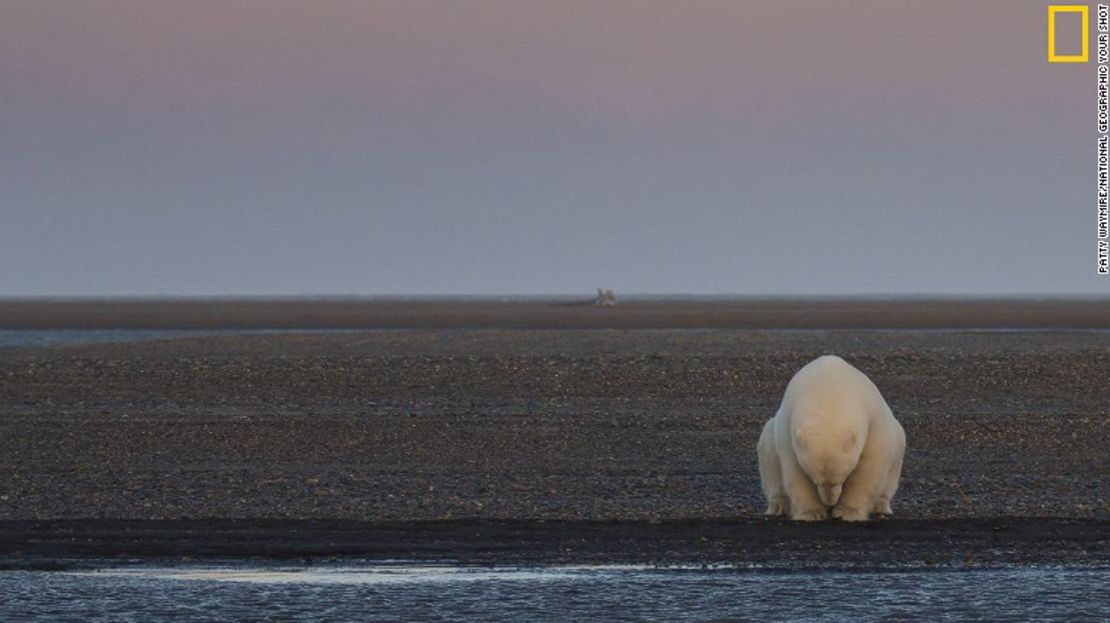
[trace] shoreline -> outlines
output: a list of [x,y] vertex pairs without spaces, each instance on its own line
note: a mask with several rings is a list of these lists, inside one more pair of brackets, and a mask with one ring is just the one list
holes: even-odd
[[1110,298],[892,298],[629,299],[614,307],[596,308],[588,300],[556,299],[193,299],[0,299],[0,329],[544,329],[973,329],[1110,329]]
[[675,521],[547,521],[464,519],[447,521],[373,522],[331,520],[292,521],[255,519],[133,521],[105,519],[38,521],[0,521],[0,570],[65,570],[158,562],[271,561],[337,562],[523,566],[571,564],[628,564],[654,566],[723,565],[761,569],[854,569],[909,568],[930,569],[1040,565],[1091,567],[1110,566],[1110,521],[1049,518],[994,517],[935,520],[890,520],[854,523],[828,522],[800,523],[766,519],[706,519]]

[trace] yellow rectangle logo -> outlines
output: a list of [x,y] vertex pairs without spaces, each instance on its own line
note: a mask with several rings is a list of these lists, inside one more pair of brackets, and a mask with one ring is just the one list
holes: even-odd
[[[1089,51],[1088,6],[1082,5],[1048,5],[1048,63],[1087,63],[1089,58]],[[1056,17],[1058,13],[1079,13],[1081,17],[1081,53],[1077,55],[1057,55],[1056,50]]]

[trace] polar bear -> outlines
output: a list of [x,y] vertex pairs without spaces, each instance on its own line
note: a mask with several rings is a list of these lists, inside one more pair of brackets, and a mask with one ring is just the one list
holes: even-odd
[[892,515],[890,502],[897,490],[905,448],[905,433],[876,387],[868,377],[839,357],[827,354],[811,362],[798,371],[788,384],[779,410],[764,426],[757,448],[763,491],[768,500],[767,516],[787,515],[795,520],[812,521],[832,517],[848,521],[866,521],[874,514]]

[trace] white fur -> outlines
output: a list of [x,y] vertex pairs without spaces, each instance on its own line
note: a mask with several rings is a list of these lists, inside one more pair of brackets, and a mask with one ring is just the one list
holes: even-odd
[[890,502],[897,490],[905,448],[905,434],[878,390],[868,377],[839,357],[826,355],[807,364],[791,379],[778,412],[765,425],[757,446],[763,491],[768,500],[767,515],[787,515],[796,520],[819,520],[833,517],[848,521],[867,521],[873,514],[892,515]]

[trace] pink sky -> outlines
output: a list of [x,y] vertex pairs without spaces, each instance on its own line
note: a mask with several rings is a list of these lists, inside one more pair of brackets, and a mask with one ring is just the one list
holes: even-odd
[[[547,195],[528,206],[535,216],[515,221],[526,237],[531,225],[552,226],[588,246],[594,234],[557,218],[551,193],[568,184],[581,213],[601,210],[615,231],[642,198],[685,197],[705,206],[705,227],[738,219],[745,206],[773,204],[783,197],[785,168],[807,169],[842,190],[826,198],[856,222],[886,210],[876,188],[908,175],[947,218],[961,205],[973,230],[1011,210],[1023,227],[1039,222],[1029,194],[994,195],[992,189],[1026,179],[1034,162],[1052,196],[1077,202],[1077,179],[1066,172],[1089,166],[1092,67],[1045,63],[1045,4],[1033,2],[970,2],[522,1],[97,1],[7,0],[0,5],[0,128],[7,129],[14,187],[33,231],[19,240],[43,235],[37,213],[77,211],[76,197],[99,197],[103,205],[144,204],[206,191],[195,183],[209,174],[238,189],[235,197],[206,196],[203,207],[171,206],[149,225],[164,232],[171,221],[205,232],[216,202],[232,201],[246,224],[272,208],[243,206],[243,195],[290,197],[281,185],[304,176],[298,187],[330,212],[360,218],[358,205],[374,204],[374,226],[391,231],[374,266],[393,266],[373,278],[390,292],[434,269],[431,265],[407,274],[392,250],[399,234],[429,247],[410,214],[423,210],[431,221],[452,213],[446,206],[465,195],[480,224],[445,246],[479,246],[504,213],[490,206],[514,204],[542,187]],[[490,257],[469,273],[428,280],[428,290],[464,283],[467,292],[514,281],[480,276],[504,257]],[[935,289],[945,284],[939,276],[906,286],[893,274],[829,287]],[[661,229],[640,234],[656,241],[677,223],[700,236],[686,214],[660,205],[650,208]],[[680,288],[631,270],[612,276],[644,290]],[[952,179],[947,167],[960,160],[983,170],[982,182]],[[64,173],[73,185],[73,197],[35,175],[45,169]],[[953,223],[950,242],[976,259],[973,241]],[[735,292],[750,287],[721,275],[700,287]],[[104,180],[123,179],[137,166],[143,183],[122,191]],[[625,179],[626,200],[603,189],[605,176]],[[545,292],[571,287],[581,276],[552,276]],[[1011,279],[1005,287],[1037,291],[1052,284]],[[300,227],[294,206],[277,216],[287,230]],[[436,167],[435,184],[420,183],[420,162]],[[826,287],[792,278],[781,282],[790,290]],[[1083,235],[1080,215],[1057,243]],[[339,222],[309,225],[322,241]],[[1042,280],[1079,260],[1059,257]],[[243,233],[257,249],[267,249],[267,235]],[[712,261],[732,262],[723,237]],[[766,234],[780,225],[744,217]],[[622,258],[636,257],[639,240],[629,239]],[[1091,289],[1093,283],[1077,275],[1070,288]],[[275,289],[303,288],[272,278]],[[754,177],[740,188],[735,175]],[[67,284],[64,274],[42,278]],[[120,208],[105,207],[109,222]],[[773,288],[773,278],[752,287]],[[10,286],[34,290],[34,282]]]
[[1043,7],[1023,11],[990,2],[647,2],[639,0],[578,1],[374,2],[191,1],[28,1],[7,2],[0,28],[0,62],[5,72],[28,73],[121,106],[193,105],[246,104],[254,100],[307,97],[311,90],[368,90],[386,102],[403,104],[419,99],[456,97],[497,105],[512,97],[542,97],[597,114],[657,122],[707,115],[758,114],[775,118],[806,107],[794,99],[821,93],[846,107],[866,106],[873,97],[912,95],[937,108],[997,106],[1030,97],[1048,98],[1076,113],[1078,103],[1063,86],[1072,86],[1068,69],[1030,72],[1044,58]]

